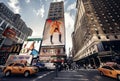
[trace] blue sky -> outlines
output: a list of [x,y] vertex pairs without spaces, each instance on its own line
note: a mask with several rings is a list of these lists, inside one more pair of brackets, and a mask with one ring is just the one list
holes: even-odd
[[0,0],[0,2],[2,2],[8,7],[15,13],[16,13],[20,14],[22,19],[25,21],[26,25],[32,29],[33,31],[32,37],[33,36],[38,37],[42,37],[45,21],[48,15],[48,10],[51,2],[55,2],[64,1],[64,10],[65,14],[64,12],[65,20],[66,36],[66,50],[68,55],[68,49],[72,47],[71,33],[73,32],[74,28],[74,24],[76,12],[76,0]]

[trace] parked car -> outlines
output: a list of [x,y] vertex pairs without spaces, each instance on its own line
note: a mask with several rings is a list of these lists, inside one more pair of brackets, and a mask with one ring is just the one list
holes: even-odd
[[49,70],[54,70],[56,68],[54,63],[48,63],[50,62],[46,63],[48,62],[44,63],[46,68]]
[[119,65],[115,63],[109,63],[107,64],[102,66],[98,68],[98,70],[100,73],[100,75],[104,75],[110,77],[118,79],[120,81],[120,65]]
[[46,68],[44,63],[40,62],[37,62],[34,66],[38,67],[39,71],[44,70],[48,69]]
[[19,63],[15,62],[13,63],[12,63],[6,66],[2,69],[4,76],[10,76],[12,74],[22,74],[25,76],[23,77],[28,77],[29,75],[34,74],[38,72],[38,68],[34,66],[29,66],[23,63]]

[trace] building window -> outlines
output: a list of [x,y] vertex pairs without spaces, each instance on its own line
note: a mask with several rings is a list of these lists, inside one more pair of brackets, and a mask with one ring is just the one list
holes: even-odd
[[108,15],[111,15],[111,13],[108,13]]
[[116,11],[115,14],[118,14]]
[[113,16],[109,16],[112,18],[113,18]]
[[95,28],[96,33],[99,34],[99,33],[98,29]]
[[4,31],[0,29],[0,34]]
[[104,16],[104,12],[102,15]]
[[98,35],[98,39],[101,39],[100,35],[99,37]]
[[115,21],[115,19],[112,19],[112,21]]
[[107,33],[106,30],[104,30],[102,31],[106,34]]
[[109,27],[110,30],[112,30],[112,27]]
[[117,29],[120,29],[120,27],[117,27]]
[[103,24],[100,24],[100,26],[103,26]]
[[106,36],[107,39],[109,39],[109,36]]
[[2,21],[2,19],[0,19],[0,24]]
[[113,36],[116,38],[114,39],[118,39],[117,35]]
[[7,24],[5,21],[1,26],[1,28],[5,29]]
[[108,20],[104,20],[107,22],[108,22]]
[[119,24],[115,23],[113,24],[117,25]]

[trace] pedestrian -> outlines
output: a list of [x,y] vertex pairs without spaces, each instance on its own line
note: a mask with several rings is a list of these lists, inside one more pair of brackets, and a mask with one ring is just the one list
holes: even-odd
[[84,69],[86,69],[86,65],[84,63],[83,65]]

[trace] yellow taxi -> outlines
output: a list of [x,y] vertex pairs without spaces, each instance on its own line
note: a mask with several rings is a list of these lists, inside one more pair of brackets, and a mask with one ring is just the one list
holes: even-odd
[[120,65],[119,65],[115,63],[110,62],[98,68],[98,70],[100,73],[100,75],[104,75],[110,77],[118,79],[120,81]]
[[38,72],[38,68],[34,66],[29,66],[23,63],[15,62],[16,63],[11,63],[3,68],[3,72],[4,76],[10,76],[12,74],[22,74],[25,76],[23,77],[28,77],[29,75],[34,74]]

